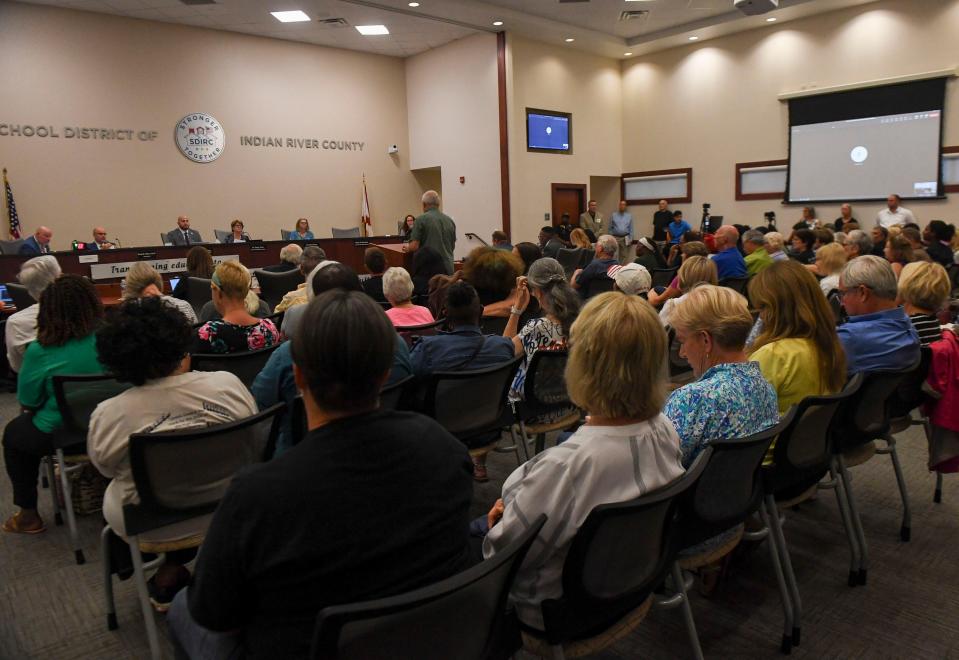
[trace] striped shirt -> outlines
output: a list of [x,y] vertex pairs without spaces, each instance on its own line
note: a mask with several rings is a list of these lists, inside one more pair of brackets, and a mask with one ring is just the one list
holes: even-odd
[[940,324],[936,316],[920,313],[911,315],[909,317],[919,337],[920,347],[927,347],[932,343],[942,339],[942,332]]
[[501,521],[492,527],[484,541],[484,557],[489,558],[517,538],[539,514],[546,513],[548,519],[530,549],[518,574],[511,593],[520,619],[526,624],[543,630],[540,602],[561,596],[563,566],[572,540],[592,509],[601,504],[628,501],[666,485],[683,474],[679,437],[669,419],[660,414],[644,422],[623,426],[583,426],[564,443],[540,453],[513,472],[504,484],[502,494],[505,509]]

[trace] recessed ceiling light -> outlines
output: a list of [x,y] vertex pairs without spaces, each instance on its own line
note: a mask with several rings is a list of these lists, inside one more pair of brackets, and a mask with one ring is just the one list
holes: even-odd
[[493,26],[501,26],[503,25],[503,21],[501,21],[497,20],[492,23]]
[[293,11],[284,11],[270,12],[277,20],[284,23],[293,22],[307,22],[311,20],[307,14],[300,10]]
[[360,26],[356,26],[356,30],[362,35],[366,36],[385,35],[389,35],[389,32],[385,25],[362,25]]
[[[632,52],[627,52],[623,54],[627,57],[634,55],[633,54]],[[627,0],[629,1],[631,0]]]
[[571,43],[575,41],[575,39],[573,38],[567,38],[564,40],[568,43]]
[[420,3],[418,2],[409,2],[408,5],[409,7],[413,7],[414,8],[420,6]]
[[775,17],[770,17],[766,19],[766,22],[772,23],[777,21],[777,18]]
[[697,36],[691,36],[687,39],[690,41],[695,41],[699,39],[699,37]]

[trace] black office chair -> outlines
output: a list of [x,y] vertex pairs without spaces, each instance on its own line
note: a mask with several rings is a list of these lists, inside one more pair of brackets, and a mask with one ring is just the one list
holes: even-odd
[[187,301],[190,303],[198,317],[204,305],[212,300],[211,279],[194,277],[190,276],[187,281]]
[[360,231],[359,227],[353,227],[345,229],[333,227],[332,230],[332,238],[360,238]]
[[681,605],[694,657],[703,658],[685,588],[685,584],[676,557],[679,528],[678,515],[681,496],[696,483],[706,466],[711,450],[707,447],[682,477],[669,485],[630,501],[600,505],[591,511],[571,542],[563,568],[562,597],[545,599],[541,603],[544,625],[543,632],[523,627],[525,649],[543,657],[564,658],[567,651],[571,657],[595,652],[629,633],[642,621],[652,604],[654,591],[662,584],[667,574],[672,576],[675,597],[667,605]]
[[18,311],[28,308],[37,302],[28,292],[26,287],[17,283],[6,283],[5,286],[14,304]]
[[507,597],[515,577],[530,547],[546,521],[546,515],[539,515],[521,536],[490,558],[461,573],[440,582],[406,594],[367,602],[327,607],[318,614],[311,652],[312,660],[392,660],[396,658],[415,658],[419,660],[505,660],[520,649],[520,641],[514,615],[507,610]]
[[558,251],[556,259],[563,267],[567,277],[570,277],[575,270],[582,268],[593,258],[593,253],[589,250],[582,248],[562,248]]
[[[122,383],[107,375],[53,375],[52,382],[54,394],[63,423],[62,427],[53,433],[53,460],[48,459],[47,464],[49,480],[54,480],[54,459],[59,466],[59,478],[63,496],[71,542],[77,564],[85,564],[85,557],[79,542],[69,476],[88,462],[86,444],[90,418],[97,405],[131,388],[131,383]],[[51,489],[56,525],[63,525],[59,502],[55,489]],[[67,454],[73,459],[73,465],[68,465],[66,459]]]
[[594,278],[587,283],[585,291],[585,298],[589,299],[602,293],[609,292],[614,290],[614,281],[607,276]]
[[844,308],[842,304],[842,298],[837,289],[833,289],[827,296],[827,301],[834,316],[837,327],[842,324],[848,319]]
[[286,294],[297,289],[298,285],[306,281],[303,275],[297,268],[283,273],[277,273],[261,270],[256,271],[256,276],[260,286],[260,296],[269,306],[272,311]]
[[654,290],[657,287],[668,287],[669,285],[676,276],[678,272],[678,267],[675,268],[653,269],[651,273],[651,286]]
[[411,349],[417,339],[424,336],[432,336],[445,327],[446,318],[434,321],[430,323],[413,326],[396,326],[395,330],[403,339],[406,343]]
[[681,356],[679,352],[681,347],[673,328],[668,328],[668,356],[669,374],[671,379],[682,381],[692,375],[692,368],[689,364],[687,359]]
[[0,254],[7,255],[17,255],[21,246],[25,243],[26,239],[17,239],[13,240],[0,240]]
[[250,389],[254,380],[266,364],[272,354],[281,344],[276,344],[263,349],[222,354],[191,354],[191,370],[196,371],[227,371],[237,376]]
[[[160,659],[160,650],[156,624],[148,593],[145,571],[161,562],[161,557],[145,567],[141,556],[143,552],[157,554],[196,547],[202,543],[211,518],[233,477],[241,468],[266,460],[272,452],[278,431],[278,416],[285,406],[278,403],[252,417],[226,424],[166,432],[132,434],[129,441],[129,452],[132,474],[140,503],[123,505],[126,541],[130,547],[136,587],[145,624],[152,658]],[[108,524],[103,530],[101,538],[108,629],[115,630],[118,626],[113,595],[109,535],[113,532]],[[182,524],[191,521],[195,524],[194,532],[177,541],[166,541],[164,529],[176,524],[182,533]]]
[[[545,433],[567,429],[580,421],[583,413],[570,401],[565,378],[565,370],[569,353],[565,350],[538,350],[534,352],[527,368],[523,389],[524,399],[512,404],[515,423],[518,428],[526,458],[530,459],[529,446],[532,436],[536,439],[534,451],[538,453],[545,449]],[[560,418],[547,422],[539,419],[549,419],[549,415],[559,413],[566,410],[570,410]]]
[[718,281],[718,285],[721,286],[733,289],[748,299],[748,289],[749,277],[728,277]]

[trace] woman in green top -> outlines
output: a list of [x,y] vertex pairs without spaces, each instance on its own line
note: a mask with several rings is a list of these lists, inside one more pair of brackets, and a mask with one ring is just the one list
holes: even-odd
[[85,278],[65,273],[45,289],[40,298],[37,339],[27,347],[19,375],[17,395],[20,404],[31,411],[22,414],[7,424],[3,436],[3,449],[6,469],[12,485],[14,504],[21,509],[2,524],[4,532],[35,534],[45,531],[45,526],[37,511],[37,479],[41,458],[53,452],[52,434],[63,425],[53,391],[52,376],[68,374],[97,374],[103,371],[97,357],[94,332],[103,318],[103,309],[93,284]]

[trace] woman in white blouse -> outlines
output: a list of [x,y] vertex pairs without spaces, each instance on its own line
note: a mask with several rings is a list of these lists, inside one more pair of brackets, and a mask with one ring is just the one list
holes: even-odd
[[668,419],[661,413],[666,394],[665,359],[668,337],[654,309],[643,299],[613,291],[590,299],[572,326],[566,379],[571,400],[589,412],[589,421],[562,444],[542,452],[512,473],[503,486],[503,496],[489,513],[490,529],[484,541],[484,555],[488,558],[517,538],[541,512],[549,516],[533,552],[528,554],[511,590],[521,621],[542,630],[541,601],[562,596],[562,570],[570,544],[591,510],[599,504],[628,501],[666,485],[683,474],[679,437]]

